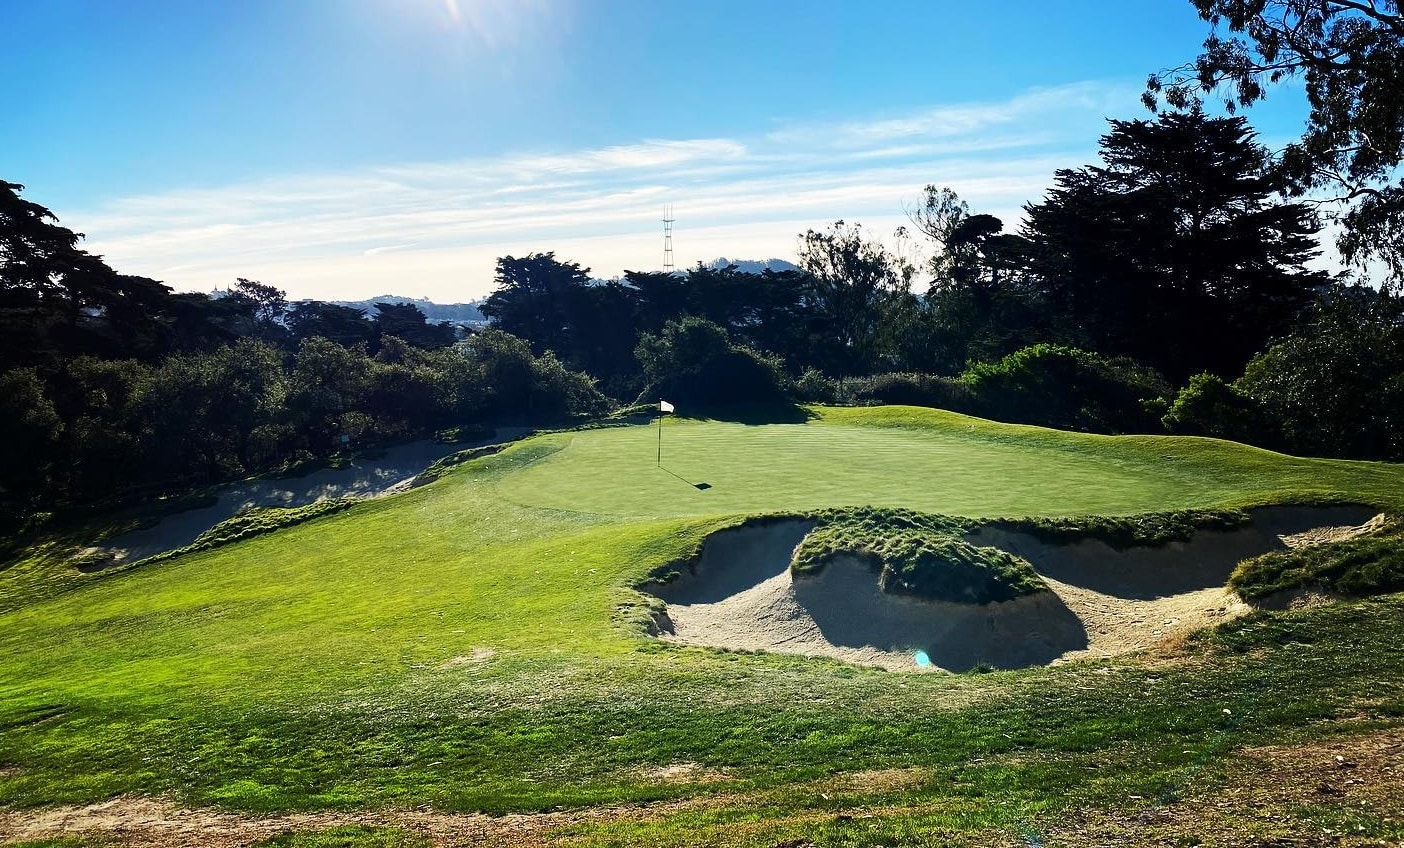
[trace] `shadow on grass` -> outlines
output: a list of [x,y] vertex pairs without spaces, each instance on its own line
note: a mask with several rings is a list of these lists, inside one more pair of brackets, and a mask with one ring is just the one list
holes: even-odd
[[713,487],[710,483],[690,480],[665,467],[660,465],[658,468],[669,475],[686,484],[700,491],[704,491]]
[[771,404],[752,404],[729,406],[712,406],[700,407],[679,412],[676,417],[694,420],[707,420],[754,425],[777,424],[803,424],[818,417],[815,413],[798,405],[790,403],[775,403]]

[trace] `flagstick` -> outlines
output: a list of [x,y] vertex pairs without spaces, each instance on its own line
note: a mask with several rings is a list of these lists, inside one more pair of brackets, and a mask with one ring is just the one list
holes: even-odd
[[657,462],[657,467],[661,467],[661,451],[662,423],[664,414],[661,410],[661,403],[658,421],[658,439]]

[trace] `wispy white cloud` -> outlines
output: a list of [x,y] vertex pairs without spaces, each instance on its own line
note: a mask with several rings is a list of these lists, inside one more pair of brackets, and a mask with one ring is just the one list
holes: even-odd
[[1056,169],[1090,162],[1106,115],[1135,114],[1137,86],[1084,83],[1029,91],[1001,103],[940,105],[903,115],[825,125],[800,124],[728,138],[656,139],[596,149],[544,152],[445,162],[397,164],[345,173],[287,175],[239,184],[130,197],[90,210],[62,210],[65,223],[90,234],[89,247],[125,272],[150,275],[183,289],[211,289],[244,275],[283,287],[294,297],[347,297],[394,292],[457,299],[479,297],[489,290],[497,256],[552,249],[607,276],[661,265],[661,214],[665,203],[675,206],[677,263],[685,265],[719,256],[792,257],[798,233],[841,217],[887,231],[901,223],[904,204],[915,204],[925,183],[949,184],[976,208],[1016,222],[1022,202],[1038,199]]

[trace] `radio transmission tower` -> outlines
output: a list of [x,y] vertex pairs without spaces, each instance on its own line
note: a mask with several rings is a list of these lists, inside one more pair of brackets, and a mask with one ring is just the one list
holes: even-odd
[[665,217],[662,221],[664,228],[664,271],[670,273],[675,270],[673,253],[672,228],[675,219],[673,215],[673,208],[670,203],[665,209]]

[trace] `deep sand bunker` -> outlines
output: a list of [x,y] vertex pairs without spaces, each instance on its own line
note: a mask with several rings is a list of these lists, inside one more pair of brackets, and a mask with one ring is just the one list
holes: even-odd
[[1047,543],[1029,534],[984,527],[965,536],[973,545],[998,548],[1026,559],[1052,590],[1000,603],[977,605],[924,600],[880,591],[875,571],[856,557],[835,557],[818,574],[794,576],[789,567],[795,549],[815,525],[811,520],[780,520],[718,531],[707,539],[698,558],[672,582],[645,588],[668,604],[658,623],[662,638],[686,644],[828,657],[900,671],[929,667],[961,672],[975,667],[1019,668],[1085,656],[1109,656],[1144,648],[1168,636],[1195,630],[1248,609],[1224,584],[1239,561],[1269,551],[1359,534],[1376,510],[1355,506],[1329,507],[1270,507],[1251,510],[1251,522],[1233,530],[1198,530],[1190,541],[1119,550],[1091,538],[1071,544]]
[[359,456],[343,467],[322,468],[297,477],[268,476],[222,486],[214,490],[218,500],[211,505],[168,515],[149,526],[107,539],[88,553],[108,555],[95,570],[136,561],[191,544],[202,534],[224,521],[253,508],[304,506],[334,497],[373,498],[405,490],[416,476],[438,460],[476,446],[513,440],[531,432],[526,428],[497,428],[491,438],[474,442],[446,444],[428,440],[409,442]]

